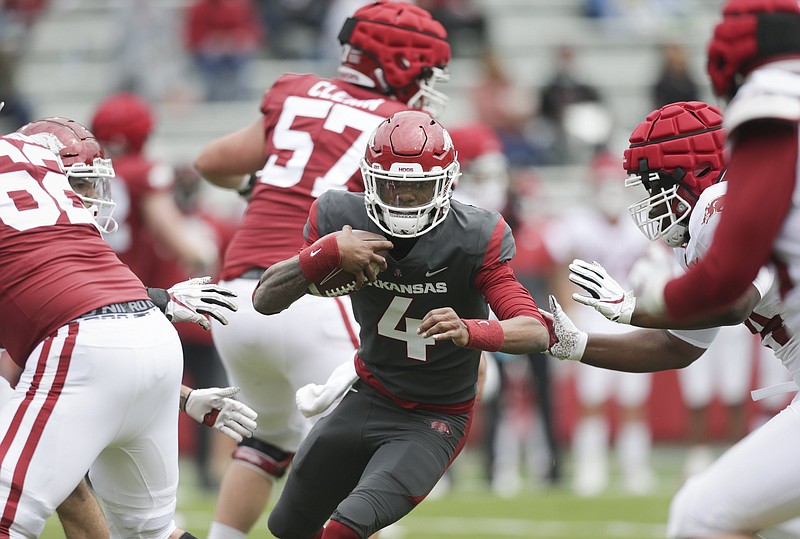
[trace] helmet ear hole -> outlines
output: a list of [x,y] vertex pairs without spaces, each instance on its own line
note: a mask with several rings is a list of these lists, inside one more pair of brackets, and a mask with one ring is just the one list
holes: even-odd
[[694,175],[695,177],[700,178],[705,176],[711,172],[713,168],[708,164],[704,164],[706,165],[700,168],[696,169],[695,168]]
[[407,70],[411,68],[411,62],[401,53],[397,53],[395,56],[395,63],[399,68],[403,70]]

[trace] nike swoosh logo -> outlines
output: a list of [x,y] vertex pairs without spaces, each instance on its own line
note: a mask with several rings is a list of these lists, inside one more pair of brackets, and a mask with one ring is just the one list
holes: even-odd
[[426,277],[430,277],[442,272],[449,268],[448,267],[444,267],[434,271],[426,271],[425,275]]
[[311,251],[310,254],[311,257],[313,257],[317,254],[323,249],[321,248],[319,248],[319,249]]

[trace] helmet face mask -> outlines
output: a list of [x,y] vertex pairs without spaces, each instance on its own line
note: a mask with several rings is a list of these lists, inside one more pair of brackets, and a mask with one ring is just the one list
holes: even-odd
[[341,79],[354,84],[374,89],[409,105],[429,112],[434,115],[442,112],[447,101],[446,95],[433,87],[450,79],[445,70],[450,58],[450,49],[444,27],[422,8],[405,2],[376,2],[362,7],[344,23],[339,35],[339,41],[344,46],[338,72]]
[[419,111],[404,111],[394,115],[379,125],[371,137],[364,157],[361,161],[361,169],[365,184],[365,204],[368,216],[383,231],[396,238],[412,238],[427,233],[444,220],[449,212],[453,181],[459,175],[459,166],[450,136],[444,128],[427,114]]
[[110,159],[95,158],[91,166],[81,163],[77,163],[65,169],[66,175],[73,189],[93,216],[100,230],[106,234],[115,232],[119,226],[112,216],[116,205],[111,196],[111,180],[116,176]]
[[60,159],[61,167],[71,186],[95,219],[95,223],[102,233],[113,233],[119,226],[112,216],[116,204],[111,200],[110,181],[116,176],[110,159],[106,159],[102,145],[95,139],[94,135],[78,122],[58,117],[51,117],[34,121],[20,128],[17,132],[27,136],[51,150]]
[[666,171],[650,171],[637,174],[632,174],[625,181],[625,187],[633,187],[641,185],[648,191],[648,196],[634,204],[630,205],[628,209],[634,222],[651,242],[661,238],[669,246],[674,248],[684,245],[688,240],[688,222],[691,212],[692,206],[680,193],[679,187],[680,183]]

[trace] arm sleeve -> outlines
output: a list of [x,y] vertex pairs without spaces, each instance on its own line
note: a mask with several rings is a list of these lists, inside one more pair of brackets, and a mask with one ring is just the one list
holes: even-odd
[[693,314],[717,310],[731,303],[743,294],[756,277],[760,268],[768,262],[774,242],[790,207],[795,181],[797,157],[797,129],[793,125],[770,122],[754,122],[742,127],[732,152],[727,174],[729,184],[724,210],[712,244],[706,256],[682,276],[669,282],[664,291],[667,310],[671,316],[681,319]]
[[499,320],[504,320],[519,316],[529,316],[535,318],[545,325],[544,320],[535,302],[529,292],[516,278],[508,263],[502,262],[483,269],[476,278],[476,283]]

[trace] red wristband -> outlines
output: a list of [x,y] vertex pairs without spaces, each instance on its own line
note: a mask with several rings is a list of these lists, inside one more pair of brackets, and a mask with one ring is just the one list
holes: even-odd
[[466,347],[470,348],[493,352],[500,350],[504,342],[505,338],[504,331],[499,321],[495,320],[467,319],[461,319],[466,324],[469,334],[469,339]]
[[331,233],[317,240],[315,243],[299,252],[299,261],[301,270],[303,274],[310,282],[315,283],[320,281],[327,276],[333,271],[339,267],[341,260],[336,233]]

